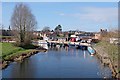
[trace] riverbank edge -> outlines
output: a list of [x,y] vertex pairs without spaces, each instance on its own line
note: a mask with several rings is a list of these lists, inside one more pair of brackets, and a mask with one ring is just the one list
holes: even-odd
[[96,55],[103,65],[106,65],[111,69],[112,73],[112,77],[117,79],[120,78],[119,76],[120,74],[119,73],[115,68],[114,64],[111,59],[108,55],[108,53],[105,53],[105,55],[103,55],[101,48],[99,48],[95,46],[92,45],[92,47],[95,51],[96,53]]
[[9,59],[5,60],[2,61],[2,67],[1,65],[0,69],[4,69],[8,67],[11,62],[22,62],[24,59],[29,57],[33,55],[38,53],[39,52],[46,52],[48,50],[44,49],[33,49],[29,52],[24,52],[19,55],[19,54],[15,56],[10,57]]

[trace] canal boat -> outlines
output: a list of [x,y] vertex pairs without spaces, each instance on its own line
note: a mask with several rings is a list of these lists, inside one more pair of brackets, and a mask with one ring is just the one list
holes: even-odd
[[95,54],[95,50],[90,46],[87,47],[89,48],[87,48],[91,56],[93,56]]
[[48,49],[48,45],[47,41],[42,40],[44,41],[39,40],[38,42],[38,46],[40,46],[44,48],[44,49]]

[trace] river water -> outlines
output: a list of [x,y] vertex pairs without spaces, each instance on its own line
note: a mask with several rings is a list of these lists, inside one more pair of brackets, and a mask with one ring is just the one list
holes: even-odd
[[48,48],[50,49],[46,52],[40,52],[28,58],[27,58],[21,63],[14,62],[9,65],[6,69],[2,70],[2,77],[5,78],[101,78],[106,77],[111,78],[111,74],[112,75],[110,70],[107,66],[103,66],[98,59],[94,56],[90,56],[89,52],[85,50],[76,49],[72,48],[68,47],[70,48]]

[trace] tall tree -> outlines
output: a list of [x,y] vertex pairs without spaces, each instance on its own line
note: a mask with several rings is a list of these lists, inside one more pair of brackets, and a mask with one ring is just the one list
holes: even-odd
[[8,36],[12,36],[11,31],[11,29],[10,24],[7,31]]
[[56,26],[55,30],[54,28],[55,32],[61,32],[62,30],[62,26],[61,25],[57,25],[59,26]]
[[36,27],[37,23],[34,16],[31,12],[30,8],[26,5],[22,3],[16,5],[13,13],[11,19],[11,25],[12,29],[14,32],[15,36],[17,40],[17,42],[21,43],[19,44],[22,45],[30,44],[30,42],[32,37],[32,33]]
[[11,30],[10,24],[8,30]]

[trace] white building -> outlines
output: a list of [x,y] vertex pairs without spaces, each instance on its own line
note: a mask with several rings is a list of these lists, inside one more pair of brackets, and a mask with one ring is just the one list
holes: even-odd
[[112,44],[115,43],[113,44],[118,44],[118,38],[110,38],[110,43]]

